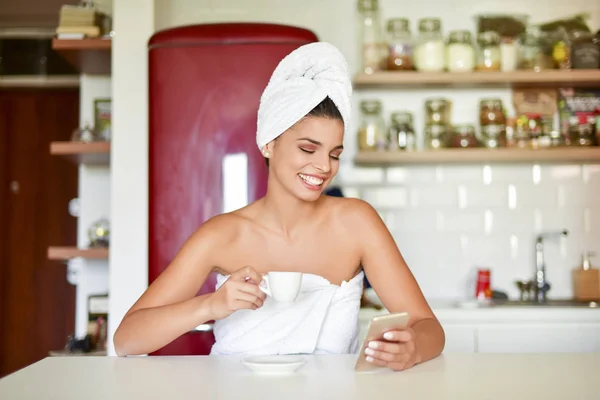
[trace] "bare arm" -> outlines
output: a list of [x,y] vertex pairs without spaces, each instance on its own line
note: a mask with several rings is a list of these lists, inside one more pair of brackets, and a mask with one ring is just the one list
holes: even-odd
[[408,312],[410,316],[409,325],[415,332],[416,362],[423,362],[438,356],[443,350],[445,342],[445,337],[443,329],[425,299],[414,277],[403,258],[392,236],[376,211],[367,203],[357,200],[353,207],[355,208],[353,222],[357,225],[355,231],[360,233],[360,245],[362,249],[361,261],[369,282],[388,311],[392,313],[399,312]]
[[[252,302],[256,300],[248,294],[245,298],[249,303],[239,301],[233,304],[234,296],[238,299],[246,295],[226,290],[232,285],[249,292],[256,290],[255,294],[262,294],[256,286],[243,281],[231,283],[217,296],[213,293],[196,296],[215,264],[214,249],[218,249],[225,238],[223,232],[227,230],[227,218],[217,217],[208,221],[189,238],[167,268],[163,272],[148,288],[125,315],[114,336],[115,353],[120,356],[145,354],[159,349],[190,330],[207,321],[222,318],[237,308],[253,308]],[[260,281],[260,276],[249,268],[244,273]],[[259,301],[257,307],[263,304]]]

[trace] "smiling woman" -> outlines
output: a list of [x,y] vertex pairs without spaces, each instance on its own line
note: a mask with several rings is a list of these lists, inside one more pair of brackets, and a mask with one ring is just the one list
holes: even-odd
[[[186,242],[167,268],[151,285],[127,313],[114,335],[116,353],[120,355],[144,354],[162,347],[200,324],[214,320],[215,343],[210,354],[341,354],[358,352],[358,315],[365,273],[378,296],[390,312],[409,312],[410,318],[406,329],[388,332],[365,349],[366,361],[379,366],[402,370],[440,355],[444,345],[444,333],[381,218],[369,204],[360,200],[327,196],[323,193],[338,171],[344,135],[348,132],[351,114],[351,82],[345,59],[337,48],[327,43],[313,43],[299,48],[283,59],[274,72],[262,96],[258,114],[257,146],[269,163],[268,188],[264,197],[240,209],[217,216],[202,224]],[[218,273],[215,293],[196,296],[210,272]]]

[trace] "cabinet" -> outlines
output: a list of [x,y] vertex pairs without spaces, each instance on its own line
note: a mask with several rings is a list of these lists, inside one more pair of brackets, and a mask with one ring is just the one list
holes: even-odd
[[[511,319],[503,315],[496,318],[490,314],[483,318],[476,318],[469,311],[465,310],[462,317],[455,314],[452,318],[444,318],[444,311],[436,312],[445,332],[446,342],[444,353],[557,353],[566,352],[600,352],[600,314],[594,310],[585,310],[587,317],[569,321],[564,321],[558,313],[555,318],[547,315],[542,322],[525,322],[535,320],[536,310],[522,310],[520,315],[516,315]],[[369,321],[373,316],[387,313],[384,311],[362,310],[359,319],[359,338],[362,343],[366,334]]]
[[484,353],[517,353],[592,352],[600,352],[600,323],[572,323],[567,324],[561,323],[548,323],[546,324],[527,324],[511,325],[489,324],[476,326],[476,334],[477,352]]

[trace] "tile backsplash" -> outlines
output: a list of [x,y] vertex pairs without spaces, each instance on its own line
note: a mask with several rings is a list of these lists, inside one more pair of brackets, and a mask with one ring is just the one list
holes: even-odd
[[[519,296],[514,280],[533,278],[535,255],[534,246],[536,234],[542,232],[566,229],[570,232],[566,238],[546,241],[545,251],[548,279],[552,287],[548,295],[555,298],[572,296],[571,270],[579,265],[582,253],[587,250],[596,251],[600,256],[600,165],[540,165],[534,164],[417,166],[381,168],[363,168],[348,164],[341,167],[340,173],[345,196],[363,198],[377,209],[394,237],[403,255],[428,299],[468,298],[474,292],[473,279],[477,267],[487,267],[492,269],[492,285],[495,289],[507,292],[512,299]],[[592,265],[600,265],[600,261],[592,259]]]

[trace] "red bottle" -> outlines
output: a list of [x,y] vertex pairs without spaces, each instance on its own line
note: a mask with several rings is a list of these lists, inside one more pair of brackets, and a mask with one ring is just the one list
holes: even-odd
[[491,271],[488,269],[484,269],[480,268],[479,270],[478,268],[476,290],[475,297],[479,300],[492,299],[491,280]]

